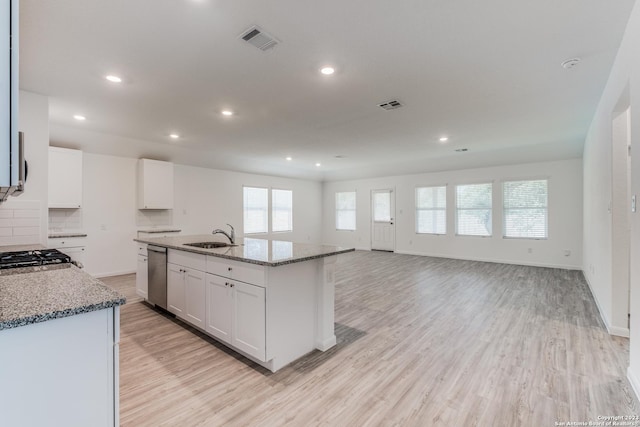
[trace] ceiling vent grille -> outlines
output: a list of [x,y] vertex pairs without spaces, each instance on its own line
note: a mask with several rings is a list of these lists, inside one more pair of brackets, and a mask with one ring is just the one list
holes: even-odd
[[385,110],[393,110],[404,106],[397,100],[392,100],[378,105]]
[[252,26],[252,27],[243,32],[240,38],[255,47],[263,51],[267,51],[271,49],[276,46],[279,42],[276,38],[266,33],[256,26]]

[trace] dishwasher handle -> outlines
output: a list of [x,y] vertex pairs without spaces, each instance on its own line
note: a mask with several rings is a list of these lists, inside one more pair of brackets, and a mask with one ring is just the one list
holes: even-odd
[[148,245],[147,248],[148,251],[156,252],[161,253],[165,253],[167,252],[167,248],[158,246]]

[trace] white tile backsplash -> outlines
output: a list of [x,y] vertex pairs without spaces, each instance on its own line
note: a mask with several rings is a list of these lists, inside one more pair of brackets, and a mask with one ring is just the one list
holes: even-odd
[[10,200],[0,204],[0,246],[13,245],[23,245],[36,244],[40,242],[40,201],[16,200]]
[[49,209],[48,223],[49,225],[49,231],[79,230],[83,228],[83,224],[82,209]]
[[173,226],[173,210],[136,210],[136,225],[140,227],[167,226]]

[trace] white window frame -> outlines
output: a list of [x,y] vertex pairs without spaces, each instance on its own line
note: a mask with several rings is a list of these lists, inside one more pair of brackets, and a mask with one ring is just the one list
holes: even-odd
[[[268,234],[270,225],[269,223],[270,211],[270,207],[269,188],[265,187],[261,187],[245,185],[243,187],[243,228],[244,234],[252,234],[250,235],[259,234]],[[266,217],[266,221],[265,223],[266,227],[266,231],[247,231],[246,226],[247,213],[247,209],[245,197],[245,189],[257,189],[266,191],[267,200],[267,204],[265,212]]]
[[[489,238],[493,236],[493,210],[494,196],[493,198],[494,185],[494,181],[481,181],[483,182],[465,183],[456,184],[454,189],[455,209],[455,235],[463,237],[474,237]],[[489,208],[460,208],[458,201],[458,187],[465,186],[473,186],[475,185],[490,185],[491,189],[491,202]],[[489,210],[490,218],[490,227],[489,234],[463,234],[459,232],[459,211],[462,210],[474,211],[485,210]]]
[[[502,232],[503,239],[541,240],[547,240],[549,237],[549,229],[548,225],[549,215],[549,177],[540,177],[538,178],[530,178],[512,179],[502,180],[502,199],[503,209]],[[508,208],[506,207],[505,186],[506,184],[516,182],[532,182],[535,181],[546,181],[546,203],[544,208],[534,207],[521,207],[513,208],[515,207]],[[507,236],[507,210],[511,209],[536,209],[545,211],[544,237],[514,236]]]
[[[438,236],[447,234],[447,230],[448,226],[447,221],[447,200],[448,184],[438,185],[420,186],[415,188],[414,194],[415,216],[415,233],[417,234],[434,235]],[[419,231],[419,211],[442,211],[444,214],[444,232],[440,233],[436,232],[423,232]],[[444,188],[445,196],[445,206],[442,208],[435,207],[427,208],[420,208],[418,205],[418,194],[419,190],[424,189],[435,189],[438,188]]]
[[[353,190],[354,191],[336,191],[334,200],[335,206],[335,216],[334,218],[336,231],[352,231],[350,232],[356,231],[357,227],[357,191]],[[349,228],[339,228],[338,225],[339,221],[338,220],[338,216],[339,212],[343,212],[344,211],[349,211],[347,212],[353,211],[354,222],[353,220],[354,227],[353,229]],[[343,193],[353,193],[354,201],[354,209],[338,209],[338,195]]]
[[[271,188],[270,193],[271,197],[270,198],[271,207],[270,211],[271,215],[271,219],[270,224],[272,233],[287,233],[293,231],[293,190],[278,188]],[[274,193],[275,191],[289,192],[291,195],[291,205],[289,215],[290,220],[288,229],[280,230],[274,230],[274,224],[275,214]]]

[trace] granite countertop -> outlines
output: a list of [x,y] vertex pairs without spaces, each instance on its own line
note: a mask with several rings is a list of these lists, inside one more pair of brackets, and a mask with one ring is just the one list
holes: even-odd
[[32,244],[28,245],[16,245],[4,246],[0,246],[0,252],[13,252],[32,251],[36,250],[45,249],[45,246],[44,246],[40,244]]
[[161,227],[159,226],[157,227],[141,228],[137,230],[138,232],[151,233],[159,233],[176,232],[180,232],[183,230],[173,227],[169,226]]
[[203,249],[185,245],[185,243],[222,241],[211,235],[191,235],[159,238],[133,239],[137,241],[163,247],[224,258],[254,264],[274,267],[321,258],[353,251],[356,249],[325,245],[318,245],[274,240],[247,238],[238,241],[238,245],[211,249]]
[[49,238],[63,238],[82,237],[87,237],[87,234],[83,232],[73,232],[67,231],[69,232],[49,232],[48,237]]
[[0,330],[14,328],[40,322],[108,308],[124,304],[125,297],[71,264],[21,268],[1,270],[0,277]]

